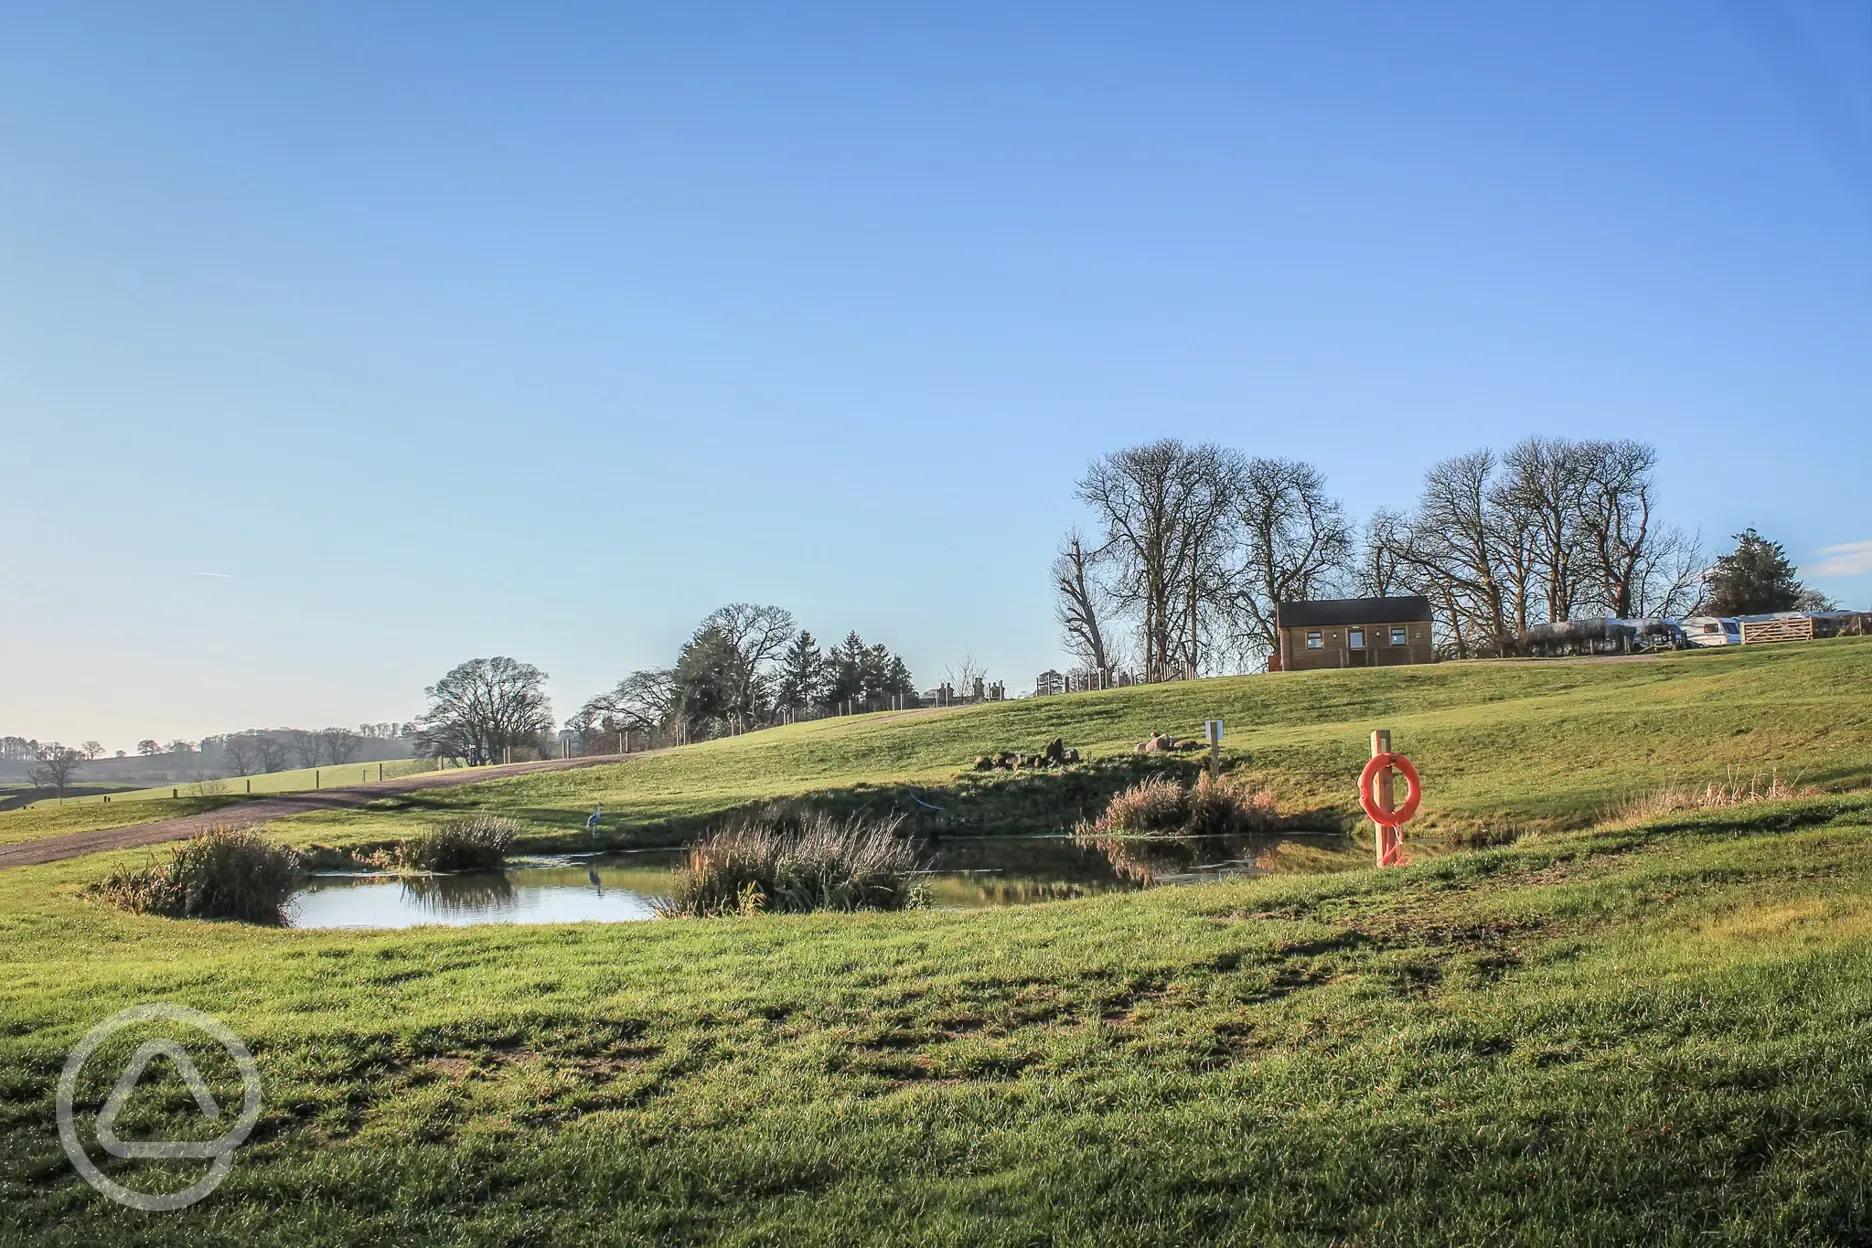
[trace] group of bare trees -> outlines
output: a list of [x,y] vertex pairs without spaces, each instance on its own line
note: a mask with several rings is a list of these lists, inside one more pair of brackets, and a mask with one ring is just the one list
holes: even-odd
[[329,727],[321,730],[292,729],[252,730],[210,738],[202,743],[204,756],[214,745],[219,747],[225,767],[235,775],[261,774],[285,769],[291,763],[301,767],[347,764],[356,758],[365,740],[363,733],[343,727]]
[[1246,456],[1224,447],[1165,440],[1109,454],[1094,463],[1078,483],[1077,496],[1093,512],[1093,534],[1069,533],[1053,568],[1059,619],[1071,653],[1088,669],[1108,673],[1134,663],[1148,681],[1218,670],[1265,655],[1275,642],[1274,611],[1280,601],[1319,596],[1350,578],[1353,541],[1342,506],[1326,492],[1324,477],[1313,465],[1283,459]]
[[777,606],[733,602],[712,612],[700,623],[671,666],[637,671],[586,702],[566,726],[584,748],[621,748],[625,733],[657,745],[743,731],[793,715],[817,713],[838,706],[879,704],[916,696],[911,675],[903,659],[881,644],[866,644],[856,632],[824,651],[809,632],[799,629],[791,613]]
[[1697,600],[1703,560],[1698,541],[1656,515],[1656,451],[1638,442],[1530,438],[1503,453],[1482,449],[1435,464],[1426,474],[1417,504],[1407,511],[1378,511],[1359,534],[1313,464],[1167,440],[1107,454],[1078,481],[1077,496],[1092,511],[1092,533],[1069,532],[1052,568],[1058,615],[1068,649],[1087,669],[1108,674],[1130,664],[1151,681],[1261,662],[1277,646],[1276,611],[1281,602],[1337,596],[1423,594],[1437,607],[1444,643],[1458,656],[1498,652],[1530,625],[1592,611],[1622,617],[1678,614]]
[[1377,512],[1367,526],[1365,591],[1419,593],[1433,600],[1450,649],[1459,657],[1500,652],[1530,626],[1594,613],[1621,618],[1680,615],[1693,609],[1701,594],[1705,560],[1698,538],[1662,521],[1656,512],[1655,449],[1633,441],[1536,439],[1526,439],[1501,455],[1485,448],[1442,461],[1427,471],[1418,503],[1410,512]]

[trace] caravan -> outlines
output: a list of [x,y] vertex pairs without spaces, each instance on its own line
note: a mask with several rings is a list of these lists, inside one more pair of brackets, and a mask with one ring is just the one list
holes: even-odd
[[1741,625],[1739,619],[1727,617],[1698,616],[1684,619],[1681,625],[1689,646],[1711,647],[1743,644]]

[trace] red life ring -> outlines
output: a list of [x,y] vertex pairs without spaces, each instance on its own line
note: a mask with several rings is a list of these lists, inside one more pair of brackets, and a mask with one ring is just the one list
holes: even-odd
[[[1396,827],[1408,822],[1414,815],[1422,797],[1421,782],[1417,772],[1409,760],[1400,754],[1383,753],[1372,757],[1362,772],[1359,783],[1359,797],[1364,812],[1373,822],[1387,826]],[[1393,811],[1385,812],[1380,809],[1375,788],[1377,779],[1386,767],[1395,767],[1402,775],[1407,785],[1407,795],[1402,805]]]

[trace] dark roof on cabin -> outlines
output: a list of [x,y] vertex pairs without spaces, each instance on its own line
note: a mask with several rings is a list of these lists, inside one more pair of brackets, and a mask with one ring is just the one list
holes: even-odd
[[1433,618],[1429,598],[1418,596],[1393,596],[1332,600],[1318,600],[1280,603],[1277,610],[1277,626],[1281,628],[1344,625],[1363,625],[1405,622],[1428,622]]

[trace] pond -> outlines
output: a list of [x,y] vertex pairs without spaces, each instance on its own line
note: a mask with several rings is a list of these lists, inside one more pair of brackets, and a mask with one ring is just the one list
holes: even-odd
[[[654,901],[667,895],[671,871],[682,851],[667,849],[608,854],[516,859],[504,871],[436,876],[316,874],[290,903],[290,925],[300,928],[398,928],[429,924],[450,925],[631,921],[655,918]],[[1274,872],[1335,870],[1362,860],[1344,837],[1206,837],[1114,840],[1090,844],[1067,836],[950,839],[933,853],[933,868],[926,874],[934,907],[971,908],[1018,905]]]

